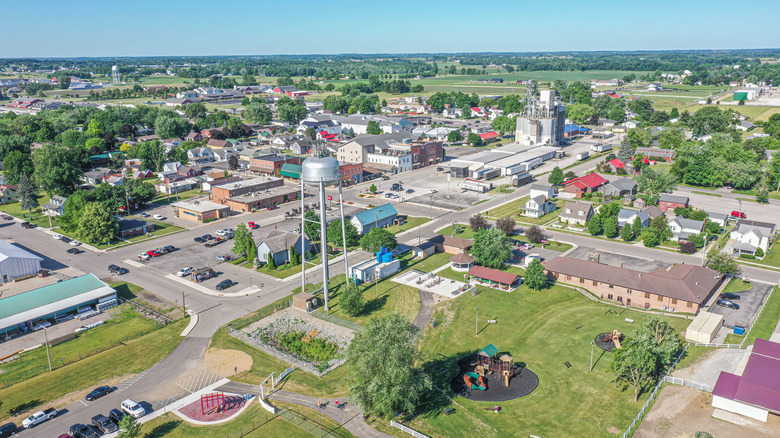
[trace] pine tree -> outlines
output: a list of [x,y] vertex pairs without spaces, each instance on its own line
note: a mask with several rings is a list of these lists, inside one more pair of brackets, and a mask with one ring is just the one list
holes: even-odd
[[246,245],[246,254],[247,262],[252,263],[256,259],[257,255],[257,250],[256,245],[253,238],[251,238],[251,234],[250,236],[247,240]]
[[30,212],[39,206],[36,187],[30,178],[25,174],[20,175],[19,193],[20,205],[23,210],[27,210]]
[[273,258],[273,254],[269,252],[268,257],[268,261],[267,266],[269,270],[275,270],[276,268],[275,262]]
[[620,236],[623,241],[630,241],[634,236],[634,234],[632,230],[632,227],[627,224],[621,229],[620,234]]

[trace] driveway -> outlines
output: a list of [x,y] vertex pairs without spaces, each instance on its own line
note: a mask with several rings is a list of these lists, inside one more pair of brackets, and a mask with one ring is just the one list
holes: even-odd
[[733,309],[714,305],[707,311],[724,316],[724,326],[731,328],[737,325],[747,328],[756,316],[759,308],[761,304],[765,299],[772,287],[773,286],[767,284],[753,282],[753,286],[750,290],[738,293],[740,300],[733,300],[741,307],[738,309]]

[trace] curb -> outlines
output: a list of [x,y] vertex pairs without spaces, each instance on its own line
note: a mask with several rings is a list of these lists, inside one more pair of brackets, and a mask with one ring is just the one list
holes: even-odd
[[193,311],[188,309],[187,313],[190,317],[190,322],[189,322],[187,327],[182,331],[180,335],[181,337],[185,337],[189,335],[190,333],[195,327],[198,322],[199,317],[197,313]]

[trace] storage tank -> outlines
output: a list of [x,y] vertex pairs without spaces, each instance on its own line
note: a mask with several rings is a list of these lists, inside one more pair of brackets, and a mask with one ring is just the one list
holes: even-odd
[[332,157],[311,157],[302,162],[302,179],[305,184],[318,187],[321,181],[327,186],[332,185],[337,185],[340,179],[339,163],[338,160]]

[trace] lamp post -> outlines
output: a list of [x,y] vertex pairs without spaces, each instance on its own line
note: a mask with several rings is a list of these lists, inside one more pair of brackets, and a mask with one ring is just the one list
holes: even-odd
[[475,307],[476,314],[475,325],[475,336],[478,335],[478,307]]
[[593,350],[594,344],[592,340],[590,341],[591,347],[590,363],[589,372],[592,371],[593,367]]
[[49,370],[52,371],[52,367],[51,362],[49,347],[47,332],[46,327],[44,327],[45,342],[47,355]]
[[433,219],[432,210],[433,194],[430,194],[430,216],[431,220]]

